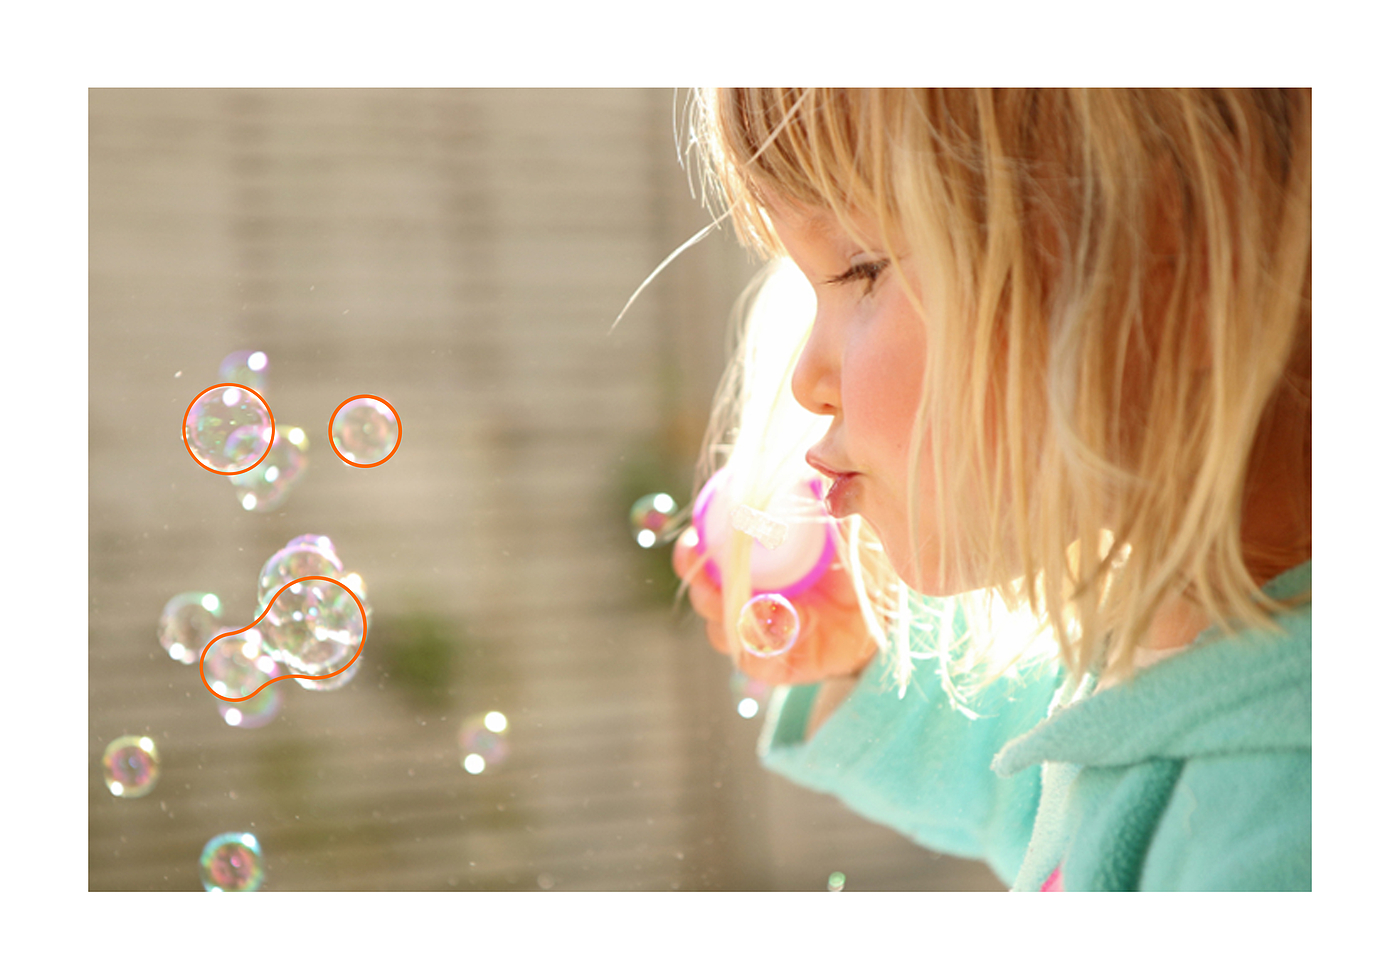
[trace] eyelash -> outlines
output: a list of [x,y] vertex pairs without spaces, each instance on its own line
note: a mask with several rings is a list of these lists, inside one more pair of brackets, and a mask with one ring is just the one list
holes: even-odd
[[878,278],[889,264],[888,259],[870,262],[864,262],[853,266],[845,272],[826,281],[828,285],[842,285],[864,279],[866,283],[866,295],[870,294]]

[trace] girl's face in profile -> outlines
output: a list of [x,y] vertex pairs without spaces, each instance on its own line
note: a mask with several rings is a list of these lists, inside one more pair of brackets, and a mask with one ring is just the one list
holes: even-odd
[[[905,582],[925,594],[952,594],[977,584],[939,580],[939,542],[932,537],[933,511],[914,500],[922,539],[916,548],[910,542],[908,483],[909,451],[920,402],[927,343],[925,326],[904,287],[890,267],[890,254],[861,247],[828,212],[791,206],[768,210],[772,226],[788,254],[816,292],[817,310],[812,331],[795,370],[792,385],[795,397],[805,409],[832,418],[827,435],[807,454],[808,463],[832,480],[826,504],[834,517],[860,514],[876,531],[895,570]],[[928,453],[920,453],[920,485],[932,486]],[[857,222],[863,238],[878,240],[873,228]]]

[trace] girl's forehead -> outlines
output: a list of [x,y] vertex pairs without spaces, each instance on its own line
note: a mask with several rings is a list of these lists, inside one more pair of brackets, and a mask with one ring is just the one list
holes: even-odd
[[828,208],[790,202],[783,202],[764,206],[764,210],[770,222],[776,221],[787,229],[811,240],[820,240],[838,243],[872,242],[878,240],[878,230],[875,222],[858,215],[840,215]]

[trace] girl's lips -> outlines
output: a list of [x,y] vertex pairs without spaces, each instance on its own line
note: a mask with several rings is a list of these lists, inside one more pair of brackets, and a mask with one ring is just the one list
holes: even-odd
[[839,519],[850,515],[855,512],[856,501],[854,497],[855,481],[859,474],[853,472],[832,470],[808,453],[806,459],[808,465],[832,481],[825,498],[825,505],[828,512],[833,518]]
[[834,519],[841,519],[856,512],[856,501],[854,497],[854,483],[859,474],[851,473],[844,473],[835,476],[825,498],[825,505],[828,512]]

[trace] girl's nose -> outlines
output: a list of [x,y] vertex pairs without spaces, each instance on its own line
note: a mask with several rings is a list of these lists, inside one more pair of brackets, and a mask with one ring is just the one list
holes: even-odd
[[824,317],[818,312],[813,328],[794,369],[791,385],[794,396],[803,408],[817,415],[836,415],[840,406],[839,394],[840,390],[839,360],[834,347],[831,331],[824,327]]

